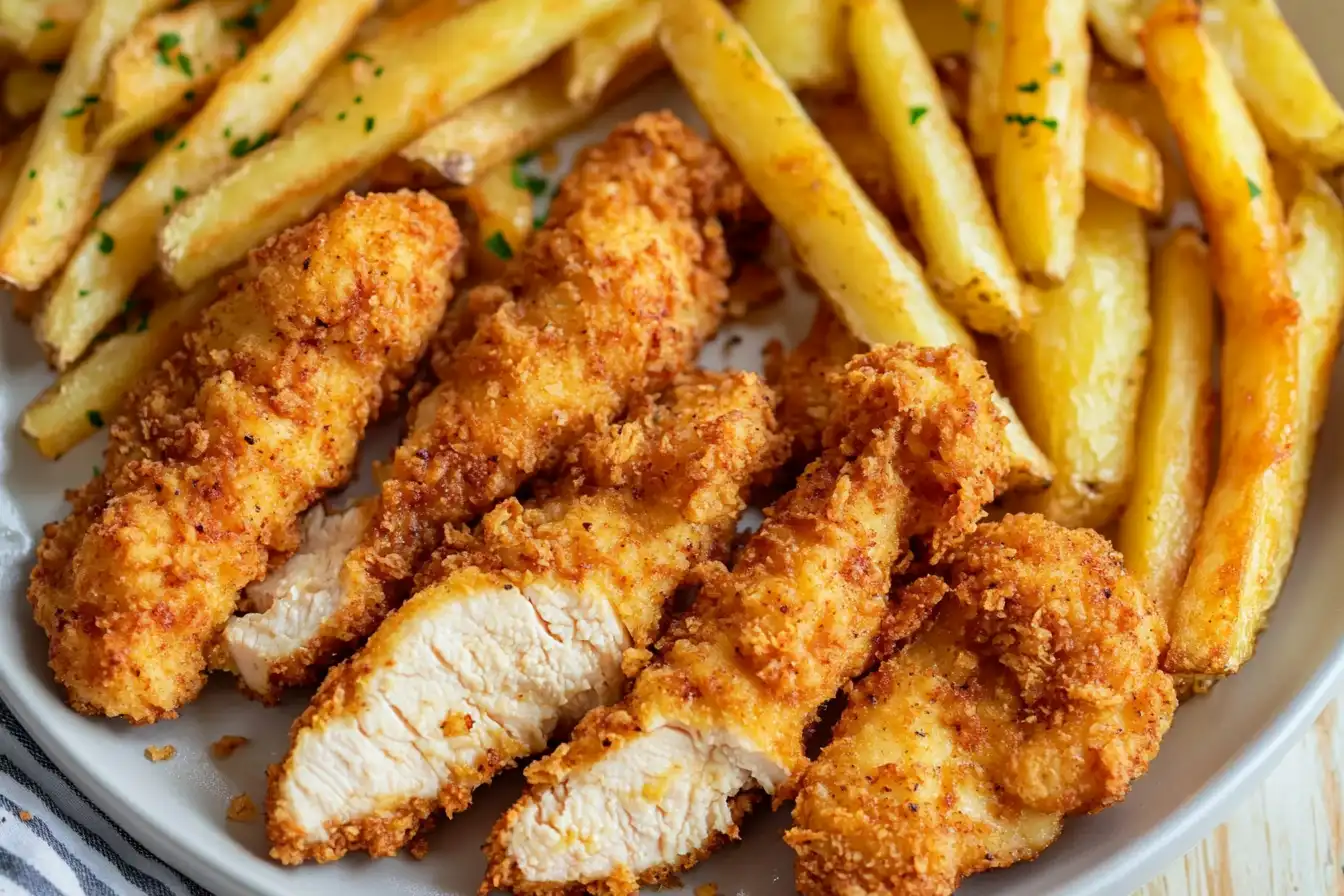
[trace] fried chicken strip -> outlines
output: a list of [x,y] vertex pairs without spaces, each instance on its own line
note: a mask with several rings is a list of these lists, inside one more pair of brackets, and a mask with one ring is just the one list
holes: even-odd
[[[638,116],[583,153],[552,204],[548,222],[497,282],[469,300],[497,310],[475,320],[470,339],[435,360],[439,385],[414,410],[410,434],[398,449],[366,532],[337,577],[293,589],[299,597],[321,592],[334,609],[324,613],[277,611],[270,629],[282,628],[287,618],[307,621],[267,641],[240,624],[225,635],[236,665],[260,670],[247,684],[265,696],[284,686],[313,682],[323,669],[361,643],[408,593],[414,574],[441,543],[445,527],[474,519],[532,477],[555,469],[567,449],[589,432],[616,418],[634,397],[666,387],[692,360],[722,319],[730,265],[719,215],[736,215],[748,200],[744,183],[724,155],[667,112]],[[284,644],[284,650],[267,651],[267,643]]]
[[864,352],[865,345],[851,333],[826,302],[818,302],[809,333],[794,349],[785,352],[777,342],[768,347],[772,355],[767,360],[769,378],[780,393],[779,417],[781,425],[792,441],[792,460],[801,467],[816,458],[822,450],[822,435],[834,404],[834,396],[828,377],[855,356]]
[[1033,858],[1057,838],[1066,815],[1095,812],[1125,797],[1132,780],[1144,773],[1171,721],[1176,704],[1172,681],[1157,665],[1168,638],[1163,619],[1105,539],[1090,530],[1068,530],[1041,517],[1021,515],[982,525],[954,556],[946,581],[926,576],[906,589],[907,597],[922,605],[951,589],[921,634],[858,685],[830,743],[807,772],[786,840],[797,851],[797,887],[808,896],[861,893],[879,896],[935,896],[952,893],[967,875]]
[[179,350],[127,400],[127,410],[113,425],[103,473],[71,497],[73,511],[64,521],[47,525],[28,592],[37,620],[50,636],[50,662],[73,707],[85,714],[123,716],[138,724],[172,716],[199,692],[205,680],[207,651],[233,611],[241,588],[265,574],[270,556],[296,548],[298,515],[324,492],[347,482],[363,432],[379,409],[411,373],[442,317],[451,291],[449,268],[461,237],[447,206],[424,193],[348,197],[331,213],[281,234],[253,252],[245,269],[225,279],[220,295]]
[[628,421],[582,441],[553,497],[525,505],[508,498],[486,515],[476,533],[449,544],[419,577],[420,591],[391,615],[362,650],[328,676],[309,710],[296,722],[286,760],[272,768],[268,800],[268,829],[274,857],[291,864],[311,857],[325,862],[357,848],[378,855],[392,855],[440,808],[450,816],[468,807],[472,791],[524,757],[543,750],[557,729],[568,729],[589,709],[616,701],[624,689],[623,655],[641,656],[660,630],[666,604],[694,566],[727,549],[750,482],[779,460],[782,446],[775,428],[770,390],[755,375],[696,373],[683,378],[660,403],[644,399]]
[[700,595],[690,613],[673,625],[659,659],[638,677],[630,695],[618,705],[588,713],[569,742],[528,769],[529,790],[495,826],[486,848],[490,868],[481,893],[494,886],[520,893],[631,893],[695,863],[736,834],[738,822],[761,792],[776,793],[805,766],[804,733],[821,705],[869,662],[884,619],[892,571],[906,561],[910,537],[927,536],[933,556],[939,556],[970,531],[1009,466],[1004,421],[996,414],[984,367],[961,348],[930,349],[896,345],[857,357],[833,381],[839,396],[821,458],[808,468],[795,489],[772,507],[762,528],[751,538],[732,572],[710,563]]

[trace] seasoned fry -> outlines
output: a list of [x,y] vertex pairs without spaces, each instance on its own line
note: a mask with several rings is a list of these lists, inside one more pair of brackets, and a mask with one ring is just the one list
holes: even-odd
[[3,93],[3,107],[6,114],[17,120],[24,120],[41,110],[50,98],[55,87],[58,73],[44,68],[25,67],[12,70],[4,76]]
[[[143,20],[109,59],[100,99],[89,120],[89,131],[96,150],[116,149],[193,106],[248,49],[257,36],[257,31],[225,26],[236,8],[197,3]],[[247,3],[237,3],[236,11],[246,9]]]
[[1123,116],[1093,104],[1089,111],[1089,122],[1086,137],[1084,167],[1088,182],[1148,211],[1158,213],[1163,209],[1163,163],[1157,147],[1131,122]]
[[97,0],[85,19],[44,113],[26,165],[26,170],[0,220],[0,278],[24,290],[36,290],[64,263],[95,211],[103,182],[115,158],[108,152],[83,152],[82,122],[96,102],[103,66],[110,53],[142,17],[168,4],[169,0]]
[[977,158],[990,158],[997,154],[1003,121],[1003,70],[1005,55],[1005,41],[1004,18],[1006,0],[984,0],[976,19],[970,57],[971,69],[967,107],[967,128],[970,147]]
[[95,432],[104,420],[111,421],[120,409],[123,398],[135,384],[180,346],[183,334],[215,295],[214,287],[202,287],[128,321],[128,329],[99,345],[79,364],[67,370],[25,409],[20,427],[45,457],[55,459]]
[[1086,98],[1090,64],[1090,48],[1084,4],[1076,0],[1006,0],[1004,30],[1006,34],[1001,90],[1003,106],[995,173],[998,212],[1007,244],[1024,275],[1033,283],[1046,286],[1061,284],[1072,266],[1085,183],[1083,166],[1087,120]]
[[[812,124],[784,83],[764,64],[746,32],[716,0],[687,0],[665,7],[660,40],[678,76],[751,185],[788,234],[805,265],[856,336],[873,345],[906,341],[928,346],[960,345],[973,348],[970,336],[933,297],[918,266]],[[1009,437],[1013,447],[1015,473],[1020,480],[1039,483],[1049,480],[1049,466],[1005,401],[999,409],[1010,417]]]
[[[80,23],[90,12],[93,6],[92,0],[0,0],[0,44],[10,43],[30,61],[39,62],[61,59],[70,51]],[[131,0],[125,0],[127,7],[131,6]]]
[[1288,500],[1293,476],[1294,445],[1299,442],[1299,309],[1287,268],[1287,237],[1282,207],[1263,144],[1216,48],[1202,31],[1195,0],[1163,0],[1146,25],[1143,36],[1147,73],[1158,91],[1179,138],[1210,237],[1215,284],[1223,309],[1221,445],[1218,470],[1196,539],[1191,565],[1177,603],[1167,664],[1170,671],[1211,675],[1234,673],[1250,655],[1256,634],[1277,591],[1276,571],[1294,532]]
[[1197,232],[1189,228],[1178,231],[1159,252],[1154,269],[1151,349],[1137,430],[1134,475],[1127,505],[1120,521],[1116,543],[1128,567],[1166,620],[1170,618],[1187,571],[1212,472],[1216,410],[1213,381],[1215,325],[1214,298],[1208,270],[1208,252]]
[[263,145],[329,59],[339,52],[361,20],[376,6],[376,0],[297,0],[292,9],[268,36],[226,74],[201,111],[159,152],[98,220],[98,227],[86,236],[55,287],[35,330],[58,368],[64,368],[80,356],[98,331],[116,315],[137,282],[155,266],[155,237],[161,223],[183,199],[214,181],[244,156]]
[[370,82],[359,89],[339,111],[322,111],[245,161],[241,167],[174,213],[160,235],[160,256],[165,270],[181,286],[194,284],[238,260],[251,247],[286,226],[306,217],[319,205],[424,130],[426,126],[533,68],[584,28],[616,7],[621,0],[576,0],[562,5],[548,0],[490,0],[406,38]]
[[609,85],[634,59],[645,55],[653,49],[661,10],[660,0],[634,0],[583,31],[574,39],[566,54],[569,68],[565,89],[566,98],[573,104],[591,103],[602,95]]
[[941,86],[897,0],[854,0],[850,7],[849,39],[863,102],[888,147],[907,216],[928,257],[928,279],[946,306],[973,330],[1002,336],[1021,330],[1025,315],[1021,284],[976,171],[972,157],[943,100]]
[[813,95],[806,98],[807,113],[843,165],[880,213],[897,229],[906,227],[905,213],[893,169],[891,154],[860,102],[855,97],[821,96]]
[[833,0],[745,0],[737,9],[737,17],[758,48],[783,80],[794,88],[839,89],[848,80],[848,61],[845,53],[844,4]]
[[1077,258],[1064,284],[1041,293],[1030,329],[1004,345],[1013,397],[1030,432],[1053,462],[1057,473],[1048,491],[1024,499],[1023,506],[1069,527],[1103,527],[1122,507],[1133,464],[1134,434],[1144,374],[1144,356],[1150,336],[1148,243],[1145,225],[1138,208],[1091,188],[1080,224]]
[[1209,0],[1202,7],[1203,23],[1207,36],[1220,53],[1271,152],[1302,160],[1322,169],[1344,165],[1344,110],[1324,83],[1317,68],[1281,14],[1274,0]]

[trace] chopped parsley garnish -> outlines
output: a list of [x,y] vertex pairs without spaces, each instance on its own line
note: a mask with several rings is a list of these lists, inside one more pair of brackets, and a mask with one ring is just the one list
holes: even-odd
[[101,468],[97,465],[93,465],[92,470],[94,478],[101,475]]
[[90,424],[96,428],[100,428],[104,426],[104,420],[102,414],[97,410],[89,410],[85,413]]
[[1063,74],[1064,68],[1062,61],[1056,60],[1050,64],[1048,71],[1051,76],[1059,76]]
[[722,43],[726,40],[726,33],[724,29],[720,29],[716,35],[717,42]]
[[364,131],[367,133],[372,132],[375,126],[375,117],[366,117],[364,124]]
[[545,215],[535,215],[532,224],[534,229],[541,229],[545,224],[547,216]]
[[515,162],[511,174],[512,183],[517,188],[527,190],[533,197],[539,197],[547,191],[548,183],[546,179],[523,171],[520,163]]
[[1018,124],[1020,127],[1025,128],[1038,121],[1037,116],[1030,114],[1010,113],[1005,116],[1005,122],[1011,124]]
[[38,24],[38,29],[41,31],[47,31],[54,30],[56,26],[55,21],[51,19],[43,19]]
[[924,106],[915,106],[909,108],[909,122],[911,126],[915,125],[928,113],[928,107]]
[[980,20],[980,16],[979,12],[973,9],[963,7],[960,11],[961,15],[966,22],[973,24],[977,24]]
[[500,259],[505,260],[510,260],[513,256],[513,250],[500,231],[496,231],[486,239],[485,244],[486,248]]
[[1249,178],[1247,178],[1246,181],[1250,197],[1253,200],[1261,196],[1263,191],[1257,183]]
[[336,115],[336,120],[340,121],[344,121],[347,117],[347,112],[341,111]]
[[184,137],[176,146],[175,149],[179,151],[185,149],[187,145],[187,141]]
[[1040,89],[1040,83],[1034,79],[1033,80],[1019,84],[1016,87],[1017,91],[1021,93],[1037,93]]
[[170,66],[172,63],[168,55],[168,51],[178,47],[181,42],[180,34],[173,32],[164,32],[159,34],[156,43],[160,63],[165,66]]
[[526,165],[538,158],[538,153],[534,150],[527,150],[514,159],[515,165]]
[[274,138],[274,133],[264,132],[254,141],[246,137],[236,139],[230,147],[230,155],[236,158],[240,158],[264,146]]
[[115,240],[109,233],[99,231],[98,248],[101,253],[106,255],[111,253],[115,246]]
[[174,202],[180,202],[184,200],[189,196],[188,192],[180,186],[176,185],[173,188],[173,198]]
[[383,74],[385,70],[383,66],[378,66],[374,71],[374,78],[380,78]]
[[63,118],[73,118],[78,117],[86,112],[90,107],[99,101],[99,94],[88,94],[83,97],[82,102],[78,106],[65,110],[61,113]]
[[259,2],[253,3],[245,13],[224,23],[225,28],[255,31],[259,26],[259,16],[265,12],[269,5],[269,0],[259,0]]
[[177,60],[178,66],[185,76],[189,78],[194,76],[194,70],[189,56],[185,54],[179,53]]
[[34,168],[30,168],[27,174],[28,179],[35,179],[37,174],[36,169]]
[[1041,119],[1041,124],[1052,131],[1057,131],[1058,127],[1058,121],[1054,118],[1047,117]]
[[368,62],[373,62],[372,57],[362,52],[356,51],[352,51],[346,54],[345,59],[346,63],[351,63],[360,60]]
[[91,292],[87,289],[81,289],[77,291],[80,298],[88,296]]

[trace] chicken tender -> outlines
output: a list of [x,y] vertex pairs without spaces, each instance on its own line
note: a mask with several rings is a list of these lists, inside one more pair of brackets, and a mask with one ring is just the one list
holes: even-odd
[[1172,681],[1157,665],[1168,638],[1163,619],[1105,539],[1091,530],[1068,530],[1039,516],[1019,515],[981,526],[951,560],[947,582],[927,576],[905,590],[912,602],[925,604],[949,592],[916,639],[859,684],[829,744],[806,774],[786,840],[797,851],[797,887],[808,896],[855,894],[926,896],[952,893],[966,875],[1032,858],[1057,838],[1064,816],[1099,811],[1124,797],[1132,780],[1144,773],[1171,721],[1176,704]]
[[406,844],[430,815],[440,809],[451,815],[468,807],[474,790],[523,757],[541,751],[558,729],[568,729],[589,709],[618,700],[626,682],[622,657],[638,658],[660,632],[665,607],[692,567],[727,549],[752,479],[779,461],[783,449],[773,418],[773,394],[754,374],[697,373],[684,377],[662,401],[642,400],[628,421],[582,441],[554,495],[526,505],[509,498],[487,514],[475,535],[458,537],[416,578],[422,590],[390,616],[361,651],[328,676],[312,706],[294,726],[290,754],[272,770],[268,801],[268,830],[275,857],[291,864],[307,858],[329,861],[354,848],[389,856]]
[[[304,590],[339,594],[330,613],[295,612],[292,617],[310,623],[284,633],[302,648],[263,655],[269,690],[316,680],[323,668],[360,644],[408,593],[415,573],[441,543],[445,527],[472,520],[534,476],[552,470],[579,438],[616,418],[634,397],[664,388],[693,361],[703,343],[722,321],[731,265],[719,216],[737,214],[748,201],[744,183],[725,156],[668,113],[642,115],[582,154],[552,204],[549,219],[499,281],[468,296],[470,306],[496,309],[474,319],[469,339],[434,360],[439,384],[413,411],[410,434],[397,451],[367,531],[334,580]],[[231,651],[252,650],[252,644],[230,641]]]
[[297,547],[299,514],[325,491],[346,483],[368,422],[411,373],[443,316],[451,289],[449,270],[461,238],[447,207],[425,193],[348,197],[330,213],[280,235],[252,253],[246,266],[221,284],[221,294],[177,352],[133,393],[112,429],[103,472],[71,497],[73,511],[63,522],[47,525],[28,592],[37,620],[50,636],[50,662],[73,707],[86,714],[120,716],[141,724],[172,716],[205,682],[207,652],[235,607],[241,587],[263,576],[272,557]]
[[864,352],[864,344],[850,332],[825,301],[818,303],[810,329],[803,341],[786,353],[776,342],[769,348],[774,356],[767,359],[769,377],[780,393],[779,417],[781,425],[791,439],[793,459],[800,467],[819,456],[822,446],[822,435],[834,403],[832,388],[827,378],[855,356]]
[[833,381],[838,402],[824,439],[824,455],[807,469],[795,489],[774,505],[731,572],[713,563],[702,572],[702,591],[687,616],[673,624],[659,659],[639,675],[630,695],[617,706],[589,712],[568,743],[528,769],[529,790],[497,824],[486,847],[490,867],[485,884],[522,893],[629,893],[690,866],[737,833],[737,823],[762,790],[775,795],[805,767],[804,734],[822,704],[869,663],[884,620],[892,571],[908,559],[908,539],[922,536],[938,558],[971,530],[1008,467],[1008,444],[983,366],[960,348],[925,349],[908,346],[885,347],[853,359]]

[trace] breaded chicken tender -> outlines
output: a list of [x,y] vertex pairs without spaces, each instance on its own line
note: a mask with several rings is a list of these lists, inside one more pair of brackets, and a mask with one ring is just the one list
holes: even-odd
[[1107,541],[1092,530],[1068,530],[1039,516],[1020,515],[981,526],[956,553],[943,580],[923,577],[905,590],[908,600],[926,605],[947,591],[933,616],[912,642],[857,686],[829,744],[806,774],[786,840],[797,851],[797,886],[807,896],[935,896],[952,893],[966,875],[1032,858],[1057,838],[1064,816],[1098,811],[1125,797],[1132,780],[1144,773],[1172,719],[1176,701],[1171,678],[1157,667],[1168,638],[1164,622]]
[[204,686],[207,651],[233,611],[241,588],[264,575],[271,558],[297,547],[299,515],[323,493],[347,482],[366,425],[411,373],[442,318],[451,290],[448,270],[461,238],[446,205],[424,193],[348,197],[333,211],[279,235],[252,253],[245,268],[224,280],[219,297],[174,355],[133,393],[113,426],[103,473],[70,497],[74,510],[63,522],[47,525],[28,592],[37,620],[50,636],[50,662],[73,707],[86,714],[120,716],[141,724],[172,716]]
[[453,814],[468,807],[473,791],[574,724],[587,710],[618,700],[626,683],[622,657],[637,658],[660,632],[666,604],[694,566],[727,549],[750,482],[779,461],[783,445],[775,429],[772,393],[755,374],[694,373],[682,378],[661,401],[641,400],[628,420],[581,441],[553,495],[525,505],[510,497],[487,514],[475,534],[458,536],[417,578],[420,591],[391,615],[360,652],[329,674],[312,705],[293,727],[291,748],[283,763],[272,767],[268,799],[268,829],[274,857],[291,864],[311,857],[325,862],[357,848],[388,856],[404,846],[433,812]]
[[827,378],[855,356],[865,351],[865,345],[849,332],[844,323],[824,301],[818,303],[808,335],[793,349],[785,353],[777,342],[770,347],[773,356],[767,359],[769,378],[780,394],[779,420],[791,441],[793,460],[801,466],[816,458],[821,453],[823,432],[834,405],[833,390]]
[[959,348],[925,349],[908,346],[886,347],[855,358],[833,380],[838,402],[824,438],[825,451],[788,494],[771,508],[761,529],[750,539],[732,571],[711,563],[702,573],[702,591],[688,615],[673,624],[659,658],[638,677],[630,695],[617,706],[589,712],[567,744],[528,768],[529,790],[497,824],[486,847],[490,867],[481,893],[494,886],[520,893],[629,893],[694,864],[716,847],[737,836],[737,823],[761,791],[775,795],[805,767],[804,735],[822,704],[869,663],[885,616],[892,572],[907,560],[909,538],[926,537],[932,556],[942,556],[972,529],[1009,465],[1004,422],[996,413],[984,367]]
[[469,339],[434,360],[439,385],[413,411],[410,434],[396,452],[367,531],[340,571],[339,577],[298,591],[334,595],[331,612],[291,614],[305,623],[275,641],[301,647],[257,655],[257,641],[230,639],[236,663],[265,669],[264,691],[315,680],[326,666],[360,644],[409,593],[413,576],[441,543],[445,527],[472,520],[534,476],[554,470],[567,450],[586,434],[618,417],[633,398],[665,387],[688,366],[722,319],[731,267],[720,217],[736,215],[748,201],[745,184],[724,154],[704,141],[668,112],[642,115],[582,154],[552,204],[548,221],[498,281],[468,296],[470,306],[496,309],[473,320]]

